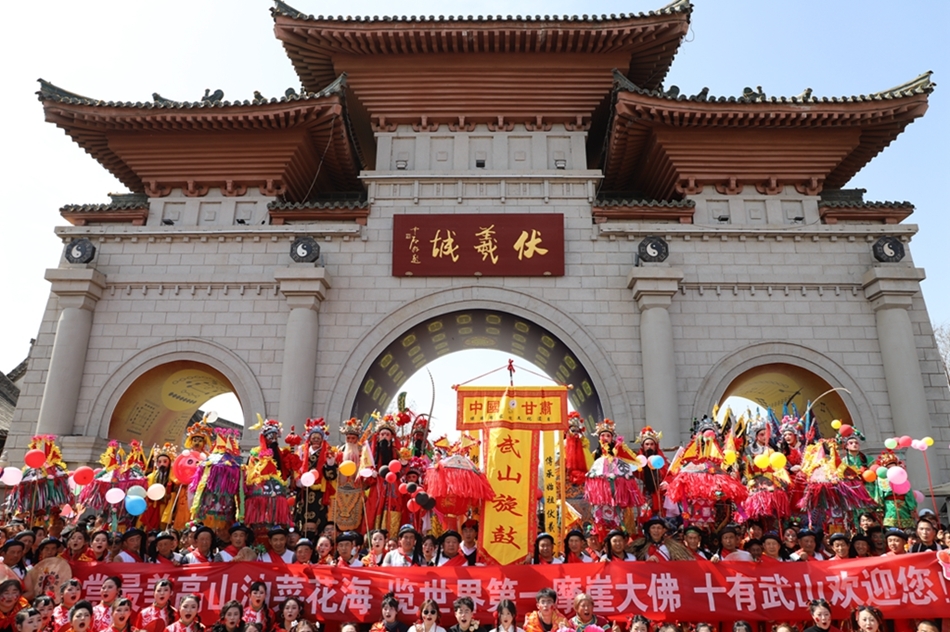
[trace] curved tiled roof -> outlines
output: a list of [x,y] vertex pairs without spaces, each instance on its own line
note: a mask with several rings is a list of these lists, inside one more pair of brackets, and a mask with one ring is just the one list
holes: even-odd
[[[102,107],[159,110],[183,110],[261,106],[275,104],[286,104],[315,100],[342,93],[346,84],[346,74],[343,73],[334,81],[318,92],[305,92],[300,94],[289,88],[281,98],[256,98],[252,100],[223,101],[223,92],[219,91],[205,99],[197,101],[176,101],[164,98],[154,92],[152,101],[105,101],[86,97],[70,92],[43,79],[38,79],[41,87],[37,94],[40,101],[48,101],[71,105],[81,105]],[[222,98],[212,99],[217,93],[221,93]]]
[[710,96],[706,87],[693,96],[680,95],[678,86],[672,86],[668,89],[647,90],[636,85],[615,69],[614,78],[618,91],[629,92],[676,102],[712,103],[765,104],[814,104],[878,102],[932,93],[936,85],[931,79],[933,71],[928,71],[907,82],[883,91],[862,95],[834,97],[823,97],[813,96],[810,88],[798,96],[767,96],[758,89],[754,91],[747,87],[742,96]]
[[464,22],[589,22],[598,23],[677,14],[690,14],[693,8],[690,0],[677,0],[657,10],[632,14],[626,14],[567,16],[532,15],[503,16],[453,16],[423,16],[354,16],[313,16],[300,11],[279,0],[275,0],[275,5],[271,10],[273,16],[281,15],[303,21],[327,21],[361,23],[419,23],[434,22],[441,23]]
[[614,108],[606,142],[604,187],[614,191],[640,191],[649,196],[664,199],[699,192],[703,186],[716,185],[722,193],[738,193],[744,185],[754,185],[763,193],[777,193],[784,185],[794,185],[804,193],[815,196],[823,187],[840,188],[926,110],[928,96],[934,89],[930,71],[889,90],[850,97],[814,97],[808,91],[796,97],[767,97],[760,88],[747,88],[741,97],[710,97],[706,88],[694,96],[681,95],[675,85],[666,90],[643,89],[615,70]]

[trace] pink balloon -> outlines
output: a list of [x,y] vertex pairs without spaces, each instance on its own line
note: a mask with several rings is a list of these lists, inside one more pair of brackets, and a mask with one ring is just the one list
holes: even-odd
[[887,478],[893,487],[895,485],[901,484],[907,481],[907,471],[900,467],[892,467],[887,470]]
[[911,446],[913,440],[910,436],[904,435],[906,436],[901,436],[898,440],[898,446],[902,448],[906,448]]
[[925,498],[923,493],[922,492],[918,490],[914,490],[913,494],[915,499],[918,504],[918,505],[924,502]]
[[910,491],[910,482],[906,480],[902,483],[895,483],[891,485],[892,491],[898,494],[905,494]]

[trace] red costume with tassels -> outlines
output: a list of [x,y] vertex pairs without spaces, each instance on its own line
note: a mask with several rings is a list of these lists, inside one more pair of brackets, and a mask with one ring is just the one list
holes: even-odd
[[300,483],[295,510],[295,522],[305,531],[313,531],[320,533],[328,522],[328,511],[334,497],[339,451],[327,442],[328,428],[323,418],[306,420],[303,441],[292,432],[286,440],[289,445],[298,446],[298,481],[302,481],[305,474],[310,471],[314,479],[313,485],[305,486]]
[[669,464],[660,446],[661,432],[656,432],[649,426],[645,426],[641,431],[636,441],[641,446],[636,455],[646,457],[648,464],[651,457],[658,456],[663,459],[663,465],[659,468],[655,468],[649,465],[641,468],[638,475],[643,484],[643,492],[649,507],[649,516],[645,514],[642,518],[646,518],[650,516],[663,516],[663,495],[661,489],[661,484],[667,475]]
[[288,527],[293,524],[290,509],[294,501],[292,486],[300,466],[300,461],[290,448],[280,448],[278,443],[280,438],[281,426],[276,420],[262,421],[252,429],[261,428],[260,441],[261,445],[260,449],[255,448],[247,465],[246,478],[248,491],[245,508],[245,519],[248,524],[254,526],[270,526],[277,525]]
[[369,459],[368,467],[372,468],[374,475],[365,479],[369,487],[366,509],[368,519],[372,528],[387,529],[391,534],[399,532],[403,500],[398,492],[398,480],[393,484],[378,475],[379,470],[398,457],[400,446],[393,417],[387,414],[377,421],[374,433],[363,455],[364,463]]

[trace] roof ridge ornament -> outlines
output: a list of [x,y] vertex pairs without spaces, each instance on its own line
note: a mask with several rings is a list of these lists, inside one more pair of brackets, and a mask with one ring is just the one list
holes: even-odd
[[57,100],[70,99],[75,99],[92,102],[96,100],[65,90],[41,78],[37,79],[41,85],[40,90],[37,94],[42,98],[53,98]]
[[219,103],[223,101],[224,97],[224,92],[220,89],[216,89],[213,93],[208,89],[206,87],[204,95],[201,99],[201,102],[210,103]]
[[688,12],[692,12],[693,6],[690,0],[673,0],[673,1],[661,8],[658,12],[681,12],[679,11]]
[[295,19],[306,18],[308,15],[292,7],[281,0],[274,0],[275,5],[271,11],[273,15],[280,14],[286,15]]
[[936,85],[931,79],[933,71],[926,71],[926,72],[907,82],[880,92],[872,93],[871,97],[894,95],[900,95],[908,92],[915,93],[919,91],[931,92]]
[[617,89],[625,91],[639,92],[641,93],[644,91],[641,89],[622,73],[617,69],[613,69],[613,80]]
[[157,92],[153,92],[152,97],[154,102],[161,105],[174,105],[178,103],[171,99],[166,98],[162,96]]

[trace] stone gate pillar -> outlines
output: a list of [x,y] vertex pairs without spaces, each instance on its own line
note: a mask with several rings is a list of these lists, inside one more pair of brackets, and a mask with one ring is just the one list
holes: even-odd
[[683,277],[683,272],[678,269],[645,265],[633,268],[628,277],[628,288],[633,289],[633,297],[640,311],[640,336],[646,424],[663,433],[663,444],[668,447],[682,444],[680,419],[678,413],[677,383],[674,356],[672,324],[668,309]]
[[308,264],[300,264],[277,270],[274,275],[290,309],[286,328],[278,415],[277,419],[286,425],[302,425],[305,420],[313,415],[313,396],[315,387],[318,335],[318,311],[330,286],[329,279],[324,268]]
[[93,268],[56,268],[47,270],[45,277],[51,284],[51,292],[56,295],[60,311],[37,422],[37,434],[69,435],[74,434],[74,426],[82,378],[93,318],[93,311],[105,288],[106,276]]
[[[877,330],[894,430],[897,436],[908,435],[915,439],[930,435],[932,430],[913,328],[908,312],[914,296],[920,292],[920,283],[925,277],[924,269],[883,265],[870,268],[862,279],[865,295],[875,312]],[[926,468],[921,455],[910,449],[906,459],[907,470],[914,488],[924,490],[927,486]]]

